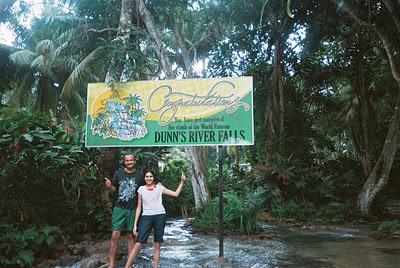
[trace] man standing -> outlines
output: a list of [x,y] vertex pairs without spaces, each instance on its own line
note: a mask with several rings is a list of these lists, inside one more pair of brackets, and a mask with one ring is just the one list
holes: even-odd
[[117,170],[111,182],[108,178],[105,178],[105,185],[107,189],[115,193],[116,193],[114,206],[112,214],[112,233],[110,242],[109,259],[109,268],[115,268],[115,259],[118,245],[118,241],[122,231],[127,229],[128,257],[134,245],[133,234],[133,229],[135,214],[135,210],[137,206],[137,191],[140,186],[144,185],[144,181],[143,174],[136,169],[136,160],[135,156],[131,154],[127,154],[124,158],[124,162],[125,168]]

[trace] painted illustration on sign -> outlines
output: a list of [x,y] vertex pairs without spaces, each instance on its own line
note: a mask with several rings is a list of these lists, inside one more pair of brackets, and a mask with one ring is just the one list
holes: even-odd
[[104,83],[92,83],[88,85],[86,136],[85,143],[87,147],[161,146],[234,145],[247,145],[254,144],[253,99],[252,77],[221,78],[144,81],[117,83],[112,89]]
[[93,116],[93,120],[91,126],[92,134],[101,136],[105,139],[109,138],[113,138],[124,141],[129,141],[142,138],[146,136],[148,132],[146,127],[144,118],[146,113],[142,107],[141,108],[142,98],[137,94],[129,94],[126,98],[121,98],[117,90],[113,90],[111,97],[107,99],[102,100],[100,109]]

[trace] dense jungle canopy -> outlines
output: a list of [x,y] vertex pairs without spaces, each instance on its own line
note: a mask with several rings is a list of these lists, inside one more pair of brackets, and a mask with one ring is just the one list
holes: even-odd
[[[20,235],[16,237],[3,237],[0,248],[7,249],[8,255],[0,257],[0,265],[17,264],[21,266],[32,264],[36,256],[49,254],[56,233],[74,234],[85,233],[108,234],[111,200],[103,188],[103,177],[112,175],[126,149],[88,149],[83,146],[87,82],[106,82],[112,87],[116,82],[234,76],[254,76],[255,145],[226,148],[224,172],[226,200],[225,224],[230,228],[249,233],[256,231],[260,214],[306,221],[344,222],[359,219],[383,219],[394,216],[384,208],[388,201],[400,199],[400,160],[397,153],[400,136],[400,2],[396,0],[252,0],[45,0],[40,2],[17,0],[4,0],[0,6],[0,23],[16,33],[12,45],[0,45],[0,185],[0,229]],[[170,210],[197,216],[194,225],[215,230],[216,202],[218,161],[214,148],[190,147],[186,148],[130,148],[141,157],[139,165],[156,167],[159,159],[165,161],[166,167],[159,178],[168,185],[184,170],[190,175],[191,184],[179,202],[167,201]],[[22,242],[12,249],[7,242],[15,240],[42,246],[31,248]],[[29,15],[35,9],[42,10],[38,16]],[[244,164],[251,167],[250,171],[241,168]]]

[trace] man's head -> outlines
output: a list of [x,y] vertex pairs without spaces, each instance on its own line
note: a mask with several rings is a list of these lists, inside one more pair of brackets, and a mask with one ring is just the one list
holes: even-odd
[[124,164],[127,170],[131,171],[135,169],[136,163],[136,158],[135,156],[131,154],[127,154],[126,156],[125,154],[124,160]]

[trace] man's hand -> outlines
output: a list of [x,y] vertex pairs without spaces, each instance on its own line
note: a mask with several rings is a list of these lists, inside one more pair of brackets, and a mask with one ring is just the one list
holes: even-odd
[[112,185],[111,181],[107,178],[105,176],[104,181],[105,179],[105,184],[106,188],[110,188],[111,190]]

